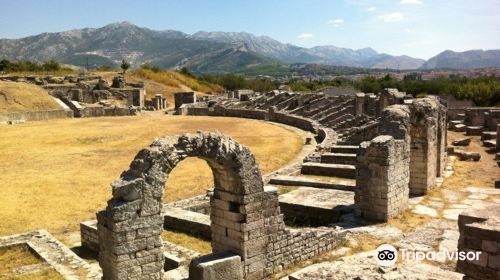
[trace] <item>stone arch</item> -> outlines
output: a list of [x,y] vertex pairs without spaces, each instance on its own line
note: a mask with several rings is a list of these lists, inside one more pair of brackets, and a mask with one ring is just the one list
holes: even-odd
[[112,183],[112,198],[108,202],[106,209],[97,214],[99,243],[100,249],[99,262],[102,269],[104,279],[162,279],[164,260],[160,234],[163,228],[163,218],[161,214],[163,193],[169,174],[179,162],[188,157],[197,157],[205,160],[213,171],[215,190],[211,200],[212,248],[214,252],[229,251],[240,255],[243,262],[253,256],[253,264],[260,259],[264,262],[263,256],[252,252],[257,243],[259,248],[265,248],[268,240],[259,235],[250,236],[252,220],[263,215],[258,203],[267,198],[277,202],[277,197],[266,197],[270,195],[264,192],[262,177],[254,157],[248,148],[221,134],[215,133],[197,133],[156,139],[150,146],[140,151],[131,163],[129,169],[123,172],[119,178]]

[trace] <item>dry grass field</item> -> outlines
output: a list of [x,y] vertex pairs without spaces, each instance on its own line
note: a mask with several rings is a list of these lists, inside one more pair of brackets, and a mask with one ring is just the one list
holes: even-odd
[[0,81],[0,112],[33,111],[44,110],[60,109],[61,108],[55,100],[42,88],[31,84],[11,82]]
[[[282,127],[259,121],[228,118],[174,116],[158,114],[145,114],[139,117],[116,117],[60,120],[48,122],[36,122],[13,126],[1,126],[0,131],[0,176],[3,184],[0,190],[0,236],[23,232],[36,229],[45,228],[57,236],[77,230],[80,221],[95,218],[95,212],[103,208],[111,195],[110,183],[120,175],[140,149],[148,145],[157,137],[197,131],[219,131],[248,146],[254,154],[261,169],[264,174],[292,161],[301,148],[302,140],[298,134]],[[211,172],[204,161],[197,159],[186,159],[171,174],[165,190],[165,202],[204,193],[212,184]]]
[[[55,280],[64,279],[64,278],[40,259],[33,254],[29,249],[22,245],[5,248],[0,248],[0,279],[19,280],[51,279]],[[24,268],[32,267],[33,271],[28,270],[23,273],[16,272],[16,270]]]

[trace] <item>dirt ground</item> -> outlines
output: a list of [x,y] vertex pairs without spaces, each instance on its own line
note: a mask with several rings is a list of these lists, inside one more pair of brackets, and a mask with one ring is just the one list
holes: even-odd
[[[446,179],[443,184],[445,188],[462,188],[466,186],[472,186],[488,188],[494,187],[494,181],[500,179],[500,169],[497,165],[494,159],[495,155],[487,153],[485,149],[481,144],[479,136],[473,136],[470,145],[466,147],[459,147],[467,151],[478,152],[481,154],[481,159],[479,162],[469,161],[456,161],[454,167],[455,172],[454,175]],[[466,137],[463,133],[448,131],[448,146],[451,146],[451,142],[458,139]]]
[[[0,236],[13,234],[42,228],[46,228],[57,237],[77,230],[80,222],[87,219],[94,219],[96,211],[102,209],[111,195],[110,183],[120,175],[140,149],[151,143],[154,138],[166,135],[173,135],[185,132],[208,131],[219,131],[232,137],[241,143],[248,146],[254,154],[263,174],[275,170],[293,160],[302,147],[302,139],[298,134],[283,127],[259,121],[229,118],[169,116],[157,112],[135,117],[113,117],[72,119],[47,122],[35,122],[12,126],[2,126],[0,130],[0,176],[2,180],[0,211]],[[186,159],[170,174],[165,191],[165,202],[172,201],[204,193],[211,185],[213,181],[210,169],[204,161],[197,159]]]

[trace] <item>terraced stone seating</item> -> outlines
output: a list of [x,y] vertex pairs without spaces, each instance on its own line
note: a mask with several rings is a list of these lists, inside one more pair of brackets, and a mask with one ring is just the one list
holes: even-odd
[[352,153],[325,153],[321,155],[321,163],[334,163],[338,164],[355,165],[356,161],[356,154]]
[[302,165],[301,172],[302,174],[311,175],[327,176],[331,176],[354,179],[356,175],[356,169],[354,165],[339,164],[319,163],[311,162],[307,162]]

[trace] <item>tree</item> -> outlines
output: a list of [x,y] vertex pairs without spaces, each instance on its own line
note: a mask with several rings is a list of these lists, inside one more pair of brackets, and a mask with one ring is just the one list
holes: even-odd
[[59,63],[57,61],[53,60],[47,60],[49,61],[45,61],[42,66],[43,70],[48,71],[57,71],[61,69],[61,67]]
[[130,64],[125,60],[122,60],[121,66],[120,66],[123,71],[123,73],[124,75],[129,68],[130,68]]
[[180,71],[180,73],[186,76],[193,77],[194,77],[194,76],[187,67],[182,67]]

